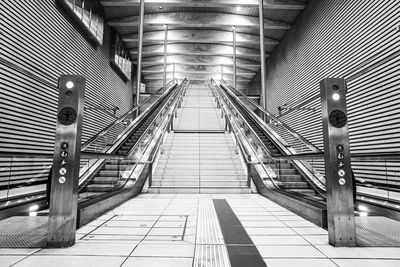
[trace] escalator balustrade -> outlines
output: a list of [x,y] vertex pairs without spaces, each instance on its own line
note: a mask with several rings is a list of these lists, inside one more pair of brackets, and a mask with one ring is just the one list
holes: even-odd
[[[275,182],[279,187],[287,192],[298,194],[311,199],[316,200],[322,200],[322,197],[314,189],[307,179],[303,176],[291,162],[286,160],[278,161],[279,167],[279,174]],[[237,109],[250,126],[259,137],[269,152],[272,157],[277,157],[285,155],[280,149],[262,129],[243,106],[232,96],[228,92],[226,94]]]

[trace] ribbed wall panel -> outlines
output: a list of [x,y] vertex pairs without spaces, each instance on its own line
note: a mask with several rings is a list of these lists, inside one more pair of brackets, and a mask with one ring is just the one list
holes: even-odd
[[[1,1],[0,6],[1,17],[0,24],[2,31],[0,38],[1,45],[0,58],[4,60],[1,65],[1,108],[0,149],[7,151],[21,151],[28,152],[51,151],[53,144],[58,93],[56,87],[58,77],[62,74],[81,74],[87,79],[85,101],[85,106],[110,106],[114,105],[120,107],[119,114],[126,112],[132,107],[132,88],[130,83],[123,82],[110,66],[110,29],[106,27],[103,47],[93,47],[71,23],[63,12],[59,10],[54,0],[36,1],[18,1]],[[82,142],[84,142],[113,120],[112,116],[106,116],[100,111],[85,111]],[[14,64],[17,68],[12,67],[8,63]]]
[[[327,77],[336,77],[345,78],[348,83],[348,92],[347,96],[351,153],[400,152],[400,32],[398,28],[400,20],[400,2],[396,0],[381,1],[377,0],[359,1],[355,0],[341,1],[324,1],[312,0],[308,5],[293,27],[273,53],[267,64],[267,105],[269,111],[278,114],[278,106],[294,107],[319,94],[319,81]],[[318,147],[323,149],[323,143],[320,100],[316,99],[302,107],[316,108],[315,112],[298,110],[292,111],[281,117],[285,122]],[[382,182],[388,174],[390,184],[399,183],[400,165],[395,162],[380,163],[375,161],[371,164],[352,162],[357,177]],[[323,171],[323,163],[315,163],[319,170]],[[394,53],[398,54],[390,58]]]
[[[118,115],[127,112],[132,106],[132,85],[123,81],[110,66],[110,45],[111,29],[106,27],[103,46],[95,47],[87,41],[67,17],[57,6],[54,0],[37,0],[33,1],[16,0],[12,1],[0,1],[0,136],[0,150],[6,152],[48,153],[53,150],[58,95],[57,84],[58,77],[63,74],[80,74],[86,78],[85,107],[108,107],[115,106],[119,107]],[[20,159],[11,161],[4,158],[0,160],[0,189],[4,189],[11,185],[46,182],[51,160],[35,159],[41,161],[35,164],[33,159]],[[82,142],[86,141],[110,123],[114,119],[101,111],[93,110],[84,111]]]

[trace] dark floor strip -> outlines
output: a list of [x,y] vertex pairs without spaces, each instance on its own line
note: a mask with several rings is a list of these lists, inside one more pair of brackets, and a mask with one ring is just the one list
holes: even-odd
[[256,247],[250,238],[237,217],[226,200],[224,199],[213,199],[214,205],[216,211],[220,226],[227,248],[230,261],[232,267],[265,267],[266,264]]

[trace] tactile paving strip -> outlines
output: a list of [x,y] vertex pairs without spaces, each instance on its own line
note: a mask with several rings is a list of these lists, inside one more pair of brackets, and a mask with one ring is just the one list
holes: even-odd
[[196,245],[194,261],[193,267],[211,266],[216,267],[231,267],[225,244],[214,207],[211,199],[200,199],[199,203],[198,222],[196,240]]
[[363,247],[400,247],[400,222],[385,217],[375,216],[371,216],[369,217],[356,217],[356,231],[357,245]]
[[0,221],[0,248],[42,248],[46,246],[47,231],[48,223],[48,217],[42,216],[35,217],[21,216],[14,216]]

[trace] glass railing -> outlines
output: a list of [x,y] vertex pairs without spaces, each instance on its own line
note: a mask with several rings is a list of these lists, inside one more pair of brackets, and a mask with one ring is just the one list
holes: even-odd
[[177,80],[171,80],[166,86],[166,90],[163,88],[161,88],[154,93],[149,97],[143,101],[140,105],[133,108],[116,120],[110,124],[105,128],[82,145],[82,151],[89,152],[105,153],[110,152],[109,150],[114,148],[117,142],[124,133],[129,131],[135,127],[135,123],[139,121],[142,116],[149,110],[159,101],[162,96],[167,94],[174,89],[177,84]]
[[[219,104],[222,109],[237,140],[241,145],[246,154],[244,157],[248,159],[255,167],[261,175],[266,185],[274,189],[278,189],[298,196],[303,199],[308,199],[311,201],[324,201],[324,184],[319,180],[324,177],[318,177],[319,173],[314,170],[312,166],[302,167],[299,172],[292,164],[303,165],[297,160],[285,159],[271,153],[270,149],[260,137],[254,128],[232,102],[228,96],[228,92],[224,91],[213,82],[212,88]],[[313,182],[309,183],[300,179],[301,175],[313,180]]]
[[277,137],[286,149],[288,154],[318,153],[322,151],[319,148],[315,146],[274,115],[264,109],[259,105],[252,100],[242,92],[236,89],[231,85],[225,81],[221,81],[221,86],[229,90],[229,93],[231,93],[238,97],[242,104],[248,107],[254,111],[254,116],[256,113],[264,115],[267,119],[265,124],[268,129],[272,135]]
[[[260,161],[268,165],[269,171],[274,170],[274,174],[272,174],[271,179],[275,179],[278,185],[280,184],[282,188],[286,187],[290,190],[298,192],[303,192],[308,195],[315,191],[320,195],[325,192],[325,178],[319,171],[312,162],[308,162],[301,158],[288,161],[282,156],[299,154],[304,155],[304,153],[298,153],[285,142],[278,133],[253,112],[250,108],[246,107],[236,94],[232,92],[233,88],[225,90],[223,90],[213,82],[214,87],[227,104],[230,109],[235,113],[240,122],[246,137],[253,142],[256,142],[255,147]],[[311,148],[307,152],[309,153],[323,155],[321,151],[313,146],[305,140],[303,145]],[[308,181],[312,188],[302,181],[296,181],[296,175],[301,175]],[[294,132],[287,126],[277,119],[276,123],[281,123],[282,127],[287,127],[289,132]],[[244,117],[243,112],[240,112],[239,107],[247,114],[252,117]],[[297,170],[297,174],[289,175],[294,172],[293,167]],[[273,121],[274,117],[272,117],[268,120]],[[297,136],[298,140],[303,139],[299,136]],[[267,112],[266,115],[272,115]],[[283,154],[279,153],[283,150]]]

